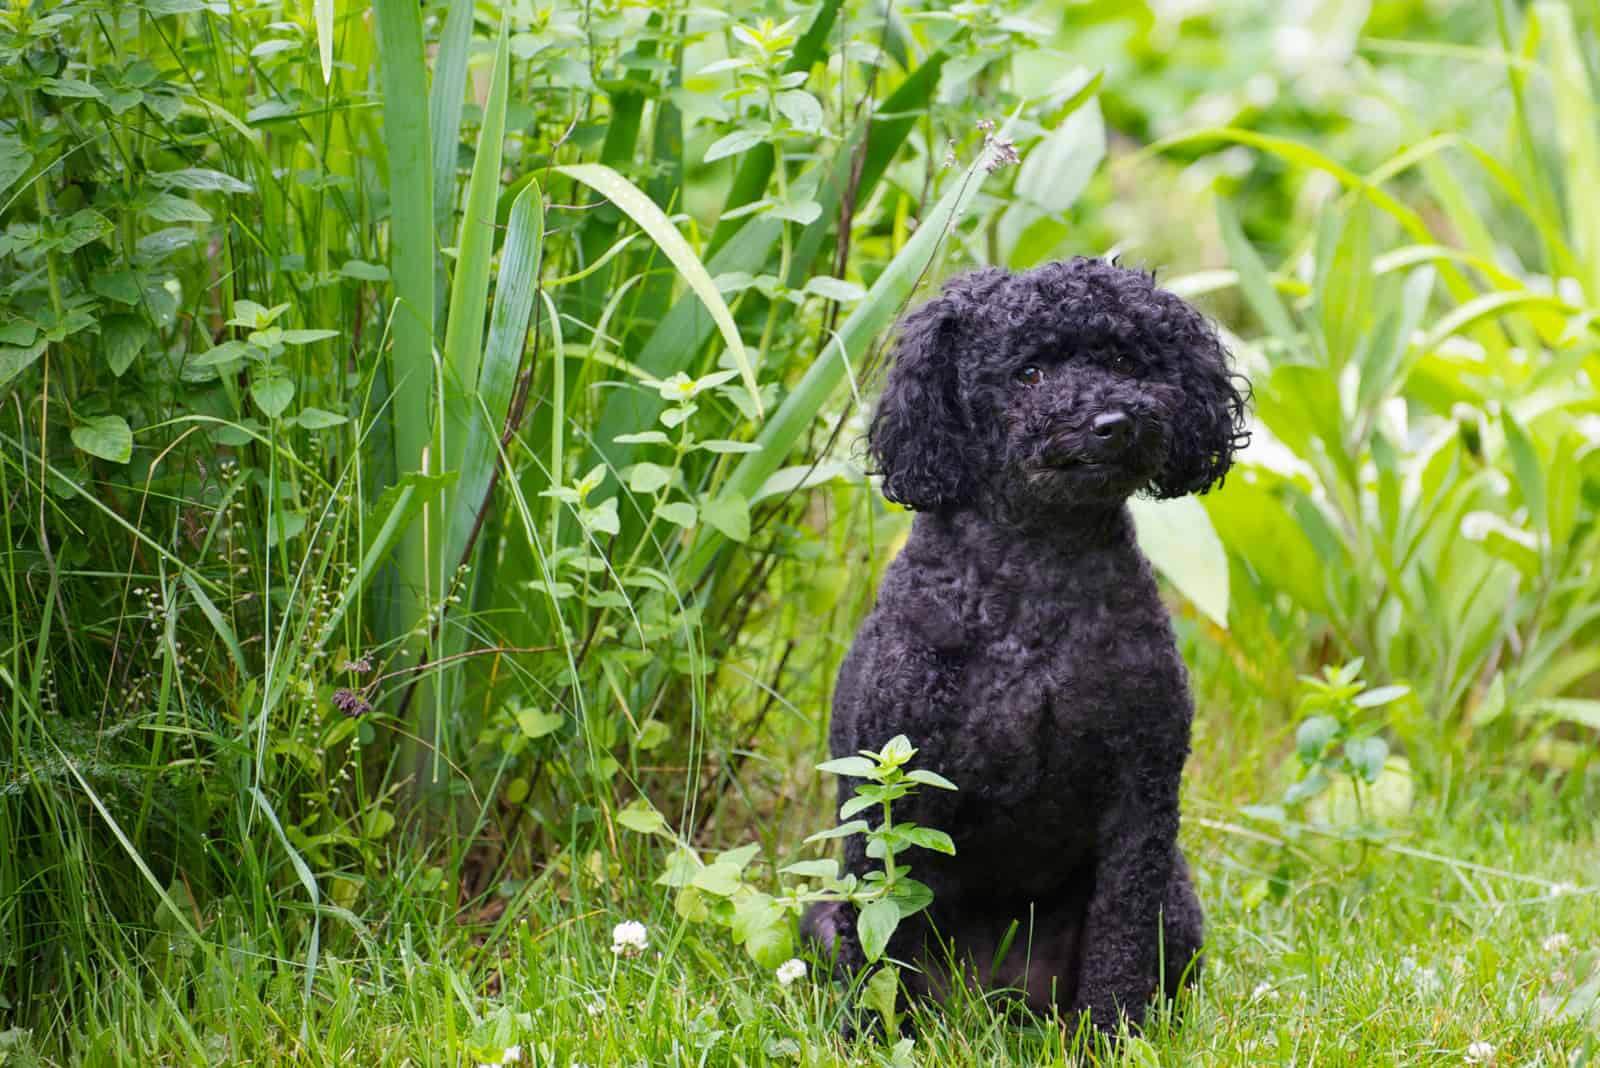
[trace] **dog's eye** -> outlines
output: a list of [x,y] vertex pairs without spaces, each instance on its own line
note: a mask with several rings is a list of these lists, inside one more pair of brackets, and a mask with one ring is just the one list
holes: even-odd
[[1136,371],[1132,358],[1125,354],[1118,354],[1111,359],[1110,364],[1111,370],[1118,375],[1131,376]]
[[1028,365],[1015,372],[1014,379],[1018,384],[1031,387],[1038,385],[1043,381],[1043,374],[1040,368],[1034,365]]

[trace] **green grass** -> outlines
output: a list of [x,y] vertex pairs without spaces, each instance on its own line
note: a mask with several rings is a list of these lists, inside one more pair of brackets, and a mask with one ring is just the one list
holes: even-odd
[[[1144,1036],[1113,1051],[1075,1040],[1067,1027],[967,993],[950,1005],[915,1009],[910,1063],[937,1065],[1166,1064],[1460,1065],[1473,1042],[1492,1045],[1495,1065],[1583,1065],[1599,1053],[1600,997],[1600,848],[1591,817],[1600,793],[1594,778],[1538,777],[1485,762],[1459,770],[1450,781],[1419,785],[1412,809],[1395,817],[1396,837],[1374,846],[1303,831],[1290,843],[1239,813],[1239,805],[1275,776],[1273,745],[1259,741],[1238,753],[1224,712],[1202,718],[1188,781],[1184,841],[1208,915],[1206,972],[1177,1019],[1159,1018]],[[846,1043],[837,1033],[847,1011],[842,989],[810,975],[786,988],[711,929],[682,925],[672,914],[669,892],[650,885],[660,859],[630,837],[584,836],[532,876],[512,870],[498,888],[458,910],[459,887],[429,885],[424,861],[398,859],[366,891],[382,908],[367,912],[362,939],[336,918],[324,922],[325,948],[307,998],[303,960],[228,904],[194,913],[207,947],[201,952],[175,924],[156,919],[162,936],[144,943],[145,973],[103,957],[73,968],[80,1009],[31,1039],[16,1031],[0,1039],[7,1064],[441,1065],[486,1061],[492,1048],[521,1045],[525,1062],[540,1065],[896,1064],[894,1052],[872,1037]],[[775,844],[791,847],[810,807],[803,792],[776,802]],[[625,918],[647,924],[650,946],[637,960],[612,955],[610,930]],[[34,1057],[34,1047],[72,1052]]]

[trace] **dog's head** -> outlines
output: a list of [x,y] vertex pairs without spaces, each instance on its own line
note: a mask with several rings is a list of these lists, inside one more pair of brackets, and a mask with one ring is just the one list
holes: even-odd
[[937,512],[970,506],[1016,518],[1062,516],[1076,508],[1110,506],[1141,490],[1162,499],[1202,492],[1219,483],[1248,436],[1243,428],[1245,397],[1213,327],[1194,307],[1154,284],[1153,276],[1094,259],[1078,258],[1015,274],[989,267],[950,279],[938,296],[905,318],[887,382],[867,442],[882,475],[884,495],[913,509]]

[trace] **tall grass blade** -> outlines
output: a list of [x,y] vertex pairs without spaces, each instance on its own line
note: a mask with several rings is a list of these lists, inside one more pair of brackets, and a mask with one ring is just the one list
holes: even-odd
[[1574,234],[1574,244],[1584,272],[1582,282],[1591,301],[1600,300],[1600,205],[1595,204],[1595,191],[1600,188],[1600,139],[1595,128],[1600,116],[1572,13],[1568,4],[1542,0],[1533,9],[1547,43],[1557,130],[1566,167],[1565,181],[1568,223]]
[[476,410],[467,430],[454,497],[445,562],[452,567],[463,560],[486,501],[499,455],[498,441],[509,409],[523,355],[536,292],[543,237],[543,210],[541,189],[535,181],[525,187],[514,202],[501,259],[490,326],[479,379],[472,397]]
[[705,306],[720,332],[759,414],[762,408],[753,365],[746,351],[731,313],[703,263],[659,207],[623,176],[606,166],[594,164],[576,164],[554,167],[556,171],[587,185],[607,198],[646,232],[673,264],[690,288]]
[[451,0],[435,59],[433,80],[429,103],[434,200],[433,209],[436,227],[443,231],[455,206],[453,194],[473,20],[473,0]]
[[[445,471],[459,471],[475,399],[482,348],[486,301],[494,238],[495,205],[498,192],[509,72],[508,41],[509,20],[503,20],[497,42],[494,65],[457,244],[458,258],[452,283],[443,354],[444,417],[440,428]],[[447,567],[454,565],[446,554]]]
[[321,74],[325,85],[331,83],[333,59],[335,8],[335,0],[314,0],[314,18],[317,34]]

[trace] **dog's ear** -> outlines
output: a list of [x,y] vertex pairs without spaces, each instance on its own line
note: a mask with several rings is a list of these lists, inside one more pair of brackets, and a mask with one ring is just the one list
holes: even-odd
[[1236,452],[1246,446],[1251,438],[1245,427],[1245,411],[1249,393],[1249,381],[1231,370],[1230,358],[1213,328],[1196,314],[1196,326],[1179,332],[1180,361],[1177,379],[1184,398],[1173,416],[1165,464],[1152,481],[1151,491],[1158,498],[1175,498],[1191,493],[1203,493],[1222,483]]
[[971,500],[972,480],[963,444],[970,432],[959,400],[958,361],[959,306],[948,291],[909,314],[901,324],[888,377],[869,430],[868,448],[882,478],[884,496],[917,511],[944,511]]

